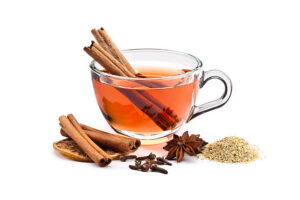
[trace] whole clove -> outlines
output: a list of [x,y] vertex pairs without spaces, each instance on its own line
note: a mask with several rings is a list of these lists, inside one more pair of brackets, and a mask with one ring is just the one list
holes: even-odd
[[147,163],[151,166],[151,165],[155,164],[160,165],[164,165],[165,163],[161,161],[157,160],[151,160],[147,159],[146,162]]
[[125,162],[127,161],[125,160],[131,159],[135,159],[138,157],[135,155],[121,155],[119,159],[120,161]]
[[137,170],[141,169],[141,166],[133,165],[129,165],[129,168],[133,170]]
[[156,155],[152,153],[151,153],[147,156],[137,157],[136,160],[147,160],[145,159],[154,160],[156,157]]
[[150,167],[151,166],[147,163],[144,163],[144,164],[140,166],[141,170],[144,172],[145,172],[149,171]]
[[151,152],[148,156],[148,157],[150,160],[154,160],[156,157],[156,155],[152,153]]
[[[168,174],[168,172],[166,169],[156,166],[159,165],[172,165],[171,163],[164,159],[166,158],[162,157],[156,157],[156,155],[152,153],[148,154],[150,155],[140,157],[136,157],[135,164],[136,165],[129,165],[129,168],[133,170],[138,170],[143,172],[147,172],[151,169],[152,172],[157,172],[165,174]],[[127,160],[124,158],[120,158],[120,160],[122,159]],[[143,161],[144,159],[144,163]]]
[[167,170],[157,166],[158,165],[152,165],[151,168],[152,173],[153,172],[157,172],[165,174],[168,174],[168,171]]
[[163,157],[158,157],[156,158],[158,162],[159,161],[165,163],[167,165],[172,166],[172,163],[171,163]]
[[141,161],[140,160],[136,160],[135,163],[136,166],[140,166],[141,165]]
[[151,164],[150,164],[147,162],[146,162],[143,164],[142,165],[140,160],[136,160],[135,163],[135,165],[129,165],[129,168],[133,170],[142,170],[140,171],[145,172],[149,171],[149,170],[151,166]]

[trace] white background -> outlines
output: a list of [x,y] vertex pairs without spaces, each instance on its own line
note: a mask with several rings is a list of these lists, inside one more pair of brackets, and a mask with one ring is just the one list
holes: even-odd
[[[224,1],[108,1],[56,1],[0,1],[0,117],[1,129],[0,150],[1,154],[0,173],[0,199],[157,199],[253,199],[299,199],[299,141],[299,122],[300,22],[300,7],[297,1],[230,0]],[[192,133],[197,133],[210,142],[231,135],[236,135],[247,139],[250,143],[259,145],[263,153],[263,159],[249,164],[230,165],[200,160],[186,156],[183,162],[168,168],[169,175],[136,172],[128,169],[128,163],[113,162],[108,168],[99,168],[95,164],[74,162],[63,158],[52,150],[52,143],[61,139],[59,132],[58,117],[63,114],[73,113],[79,121],[106,131],[112,132],[99,111],[93,92],[88,64],[91,60],[82,49],[93,38],[89,30],[104,26],[121,49],[145,47],[167,48],[187,52],[197,56],[203,61],[205,70],[218,69],[225,71],[231,78],[233,83],[233,94],[228,104],[221,108],[198,117],[184,128]],[[199,104],[219,96],[224,88],[218,81],[211,81],[199,94]],[[165,156],[166,151],[156,151],[149,148],[139,150],[138,154],[145,154],[152,151]]]

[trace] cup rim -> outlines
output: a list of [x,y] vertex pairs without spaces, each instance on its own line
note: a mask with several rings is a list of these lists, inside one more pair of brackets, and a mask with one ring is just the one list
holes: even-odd
[[191,70],[182,74],[173,75],[169,76],[154,78],[149,78],[131,77],[120,76],[107,73],[99,70],[95,65],[95,60],[92,60],[92,61],[89,66],[90,66],[92,72],[96,73],[98,75],[124,80],[133,80],[131,81],[140,80],[144,81],[149,80],[164,80],[180,78],[190,75],[202,68],[202,64],[203,65],[201,60],[195,56],[191,55],[191,54],[179,51],[166,49],[154,48],[136,48],[134,49],[129,49],[121,50],[122,52],[126,52],[126,51],[130,52],[135,51],[162,51],[180,54],[187,56],[188,56],[193,59],[197,62],[197,66]]

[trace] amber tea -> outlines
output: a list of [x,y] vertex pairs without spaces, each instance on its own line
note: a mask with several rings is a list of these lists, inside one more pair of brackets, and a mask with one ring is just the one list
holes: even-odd
[[150,81],[144,82],[140,81],[141,79],[135,81],[136,85],[132,85],[132,82],[128,82],[128,88],[123,82],[122,86],[119,86],[115,83],[107,84],[107,81],[102,82],[97,75],[93,74],[93,84],[98,104],[104,116],[114,130],[122,133],[131,132],[143,136],[149,136],[158,134],[162,131],[174,130],[181,126],[186,121],[190,114],[197,95],[199,84],[199,79],[196,78],[191,82],[181,84],[185,80],[173,80],[179,83],[172,83],[171,86],[166,85],[166,81],[158,78],[168,77],[188,72],[190,70],[182,69],[172,69],[144,67],[136,67],[139,72],[139,76]]

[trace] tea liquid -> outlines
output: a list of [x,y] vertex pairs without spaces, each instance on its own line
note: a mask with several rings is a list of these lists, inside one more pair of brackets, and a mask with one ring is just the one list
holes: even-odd
[[[188,118],[197,95],[199,84],[199,80],[186,84],[177,86],[162,88],[151,88],[147,87],[139,88],[128,88],[112,86],[108,84],[100,82],[97,77],[93,76],[93,84],[98,104],[104,116],[109,123],[116,131],[120,130],[134,132],[141,135],[146,136],[152,135],[159,132],[177,128]],[[169,70],[164,70],[164,68],[139,67],[135,67],[141,75],[147,78],[156,78],[170,76],[185,73],[187,70]],[[141,105],[140,99],[136,99],[133,94],[141,94],[145,101]],[[161,107],[161,111],[157,112],[153,108],[158,107],[152,102],[158,102]],[[168,122],[166,126],[162,126],[155,120],[159,119],[164,124],[167,119]],[[161,80],[161,85],[164,85],[164,80]],[[172,121],[172,125],[168,123]],[[163,117],[160,116],[162,112]]]

